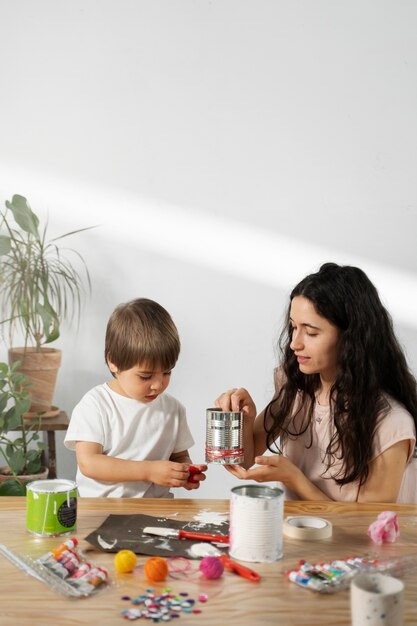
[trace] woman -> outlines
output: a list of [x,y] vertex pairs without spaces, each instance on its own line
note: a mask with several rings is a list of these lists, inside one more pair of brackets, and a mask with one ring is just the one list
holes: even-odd
[[[319,271],[304,278],[292,291],[286,325],[281,336],[282,363],[275,373],[276,394],[265,409],[256,418],[256,408],[250,395],[244,388],[228,390],[216,400],[216,405],[224,410],[243,410],[245,417],[244,433],[245,467],[258,466],[248,470],[238,466],[228,466],[229,471],[240,479],[252,479],[258,482],[281,481],[289,499],[377,502],[417,502],[417,461],[414,457],[417,421],[417,386],[393,330],[391,318],[381,302],[376,289],[363,271],[354,267],[325,263]],[[278,454],[261,456],[267,449]]]

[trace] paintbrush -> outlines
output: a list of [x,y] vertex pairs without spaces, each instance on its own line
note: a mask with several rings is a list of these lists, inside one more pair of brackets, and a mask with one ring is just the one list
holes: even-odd
[[143,533],[161,536],[171,538],[197,540],[218,543],[229,543],[229,537],[226,535],[211,534],[194,531],[188,531],[180,529],[176,529],[161,527],[147,527],[143,529]]

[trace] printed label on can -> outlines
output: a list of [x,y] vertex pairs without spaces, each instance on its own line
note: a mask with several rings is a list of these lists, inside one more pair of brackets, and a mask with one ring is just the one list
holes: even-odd
[[56,479],[54,480],[44,480],[34,481],[28,484],[27,488],[26,503],[26,522],[27,530],[31,533],[40,536],[58,536],[72,533],[76,529],[77,506],[77,486],[75,482],[68,480]]

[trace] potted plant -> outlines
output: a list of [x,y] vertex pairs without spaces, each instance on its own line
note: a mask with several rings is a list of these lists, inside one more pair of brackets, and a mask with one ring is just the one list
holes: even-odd
[[[52,405],[57,373],[61,360],[61,350],[49,347],[60,335],[60,327],[63,320],[79,320],[81,300],[86,284],[90,290],[90,280],[87,268],[81,256],[73,250],[62,252],[57,241],[90,228],[85,228],[69,232],[50,240],[47,239],[47,224],[40,229],[39,218],[30,207],[25,197],[15,194],[10,202],[6,201],[6,209],[0,212],[0,299],[1,323],[8,327],[10,344],[9,363],[20,363],[19,368],[25,375],[28,381],[31,404],[26,416],[36,417],[40,410],[45,418],[59,413],[59,409]],[[19,330],[23,338],[23,347],[13,347],[13,337]],[[69,259],[68,252],[74,254],[81,269]]]
[[[17,371],[18,363],[13,364],[10,368],[7,363],[0,363],[0,454],[3,460],[0,464],[0,495],[24,495],[26,490],[26,483],[31,480],[46,478],[48,474],[48,470],[41,466],[42,453],[45,448],[45,444],[39,441],[40,436],[37,430],[38,424],[33,420],[29,423],[25,421],[24,416],[30,405],[30,398],[26,386],[26,379],[24,375]],[[19,431],[15,439],[10,436],[11,431]]]

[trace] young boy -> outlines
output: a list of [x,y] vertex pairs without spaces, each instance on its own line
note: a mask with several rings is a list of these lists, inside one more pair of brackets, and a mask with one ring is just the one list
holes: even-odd
[[105,359],[114,380],[97,386],[85,395],[74,409],[64,443],[70,449],[76,450],[78,468],[77,482],[80,495],[84,497],[98,496],[121,497],[173,497],[169,489],[173,487],[183,487],[188,490],[198,488],[200,481],[205,480],[206,465],[195,465],[200,471],[189,480],[191,460],[187,449],[194,444],[186,419],[184,407],[173,397],[164,393],[170,382],[171,371],[175,365],[180,351],[180,342],[177,330],[168,312],[156,302],[146,299],[137,299],[116,307],[108,322],[105,343]]

